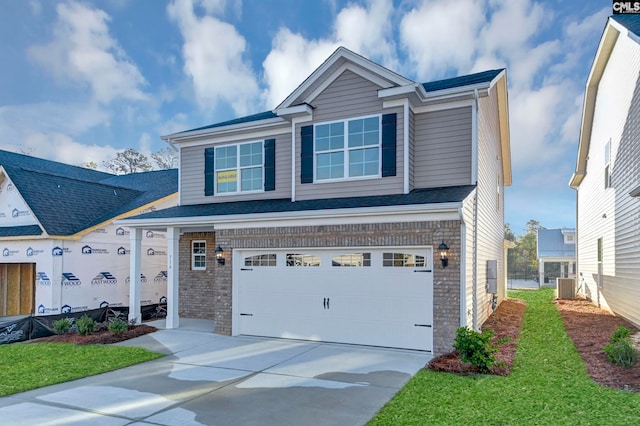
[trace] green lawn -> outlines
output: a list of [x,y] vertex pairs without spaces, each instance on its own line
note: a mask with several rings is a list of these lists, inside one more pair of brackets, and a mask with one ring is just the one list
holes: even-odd
[[49,385],[68,381],[117,369],[158,358],[163,356],[141,348],[109,346],[105,345],[90,345],[80,346],[72,344],[58,343],[14,343],[0,346],[0,396],[4,396]]
[[623,425],[640,424],[640,394],[610,389],[594,383],[587,374],[585,366],[577,351],[565,332],[560,315],[552,301],[554,292],[551,288],[533,291],[512,291],[508,296],[526,301],[527,305],[518,347],[511,374],[507,377],[488,376],[462,377],[451,374],[422,370],[371,420],[370,425],[551,425]]

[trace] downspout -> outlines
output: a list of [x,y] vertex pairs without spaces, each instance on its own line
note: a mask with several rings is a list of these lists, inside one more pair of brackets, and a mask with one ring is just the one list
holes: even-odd
[[467,325],[466,316],[466,225],[464,217],[463,207],[459,207],[458,212],[461,223],[460,238],[460,310],[460,327],[464,327]]
[[410,112],[409,105],[409,100],[405,98],[403,108],[404,119],[403,122],[403,157],[404,167],[403,186],[404,194],[408,194],[410,191],[410,187],[409,174],[410,170],[409,159],[409,119],[410,121],[409,112]]
[[292,125],[291,132],[291,140],[292,138],[291,147],[291,161],[292,159],[291,166],[291,202],[296,202],[296,162],[295,149],[296,137],[295,139],[296,133],[296,127],[297,121],[295,117],[291,121]]
[[478,91],[474,88],[474,103],[472,106],[472,144],[473,148],[472,153],[473,157],[472,162],[472,181],[476,186],[474,201],[474,214],[473,253],[472,279],[473,295],[473,329],[479,332],[478,321],[478,299],[477,295],[478,283],[478,275],[477,271],[478,265],[478,255],[477,251],[478,245],[478,198],[479,194],[478,185],[478,136],[477,132],[478,120]]

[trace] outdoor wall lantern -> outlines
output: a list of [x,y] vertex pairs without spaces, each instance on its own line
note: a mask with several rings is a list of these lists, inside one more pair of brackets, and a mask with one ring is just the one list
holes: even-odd
[[438,249],[440,253],[440,257],[442,266],[442,268],[446,268],[448,265],[448,252],[449,248],[444,241],[439,245]]
[[225,259],[223,256],[224,250],[218,245],[215,250],[216,258],[218,264],[220,265],[224,265],[225,263]]

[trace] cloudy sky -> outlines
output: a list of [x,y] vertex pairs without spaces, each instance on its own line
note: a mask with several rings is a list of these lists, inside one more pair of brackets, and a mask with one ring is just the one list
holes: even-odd
[[341,44],[415,81],[423,82],[502,67],[508,68],[513,184],[506,192],[506,219],[516,234],[522,234],[527,221],[534,218],[547,228],[575,226],[575,194],[567,185],[575,165],[585,81],[611,7],[611,1],[515,0],[306,0],[101,0],[97,1],[0,0],[0,58],[0,148],[73,164],[110,159],[118,152],[131,147],[146,154],[164,148],[159,136],[273,108]]

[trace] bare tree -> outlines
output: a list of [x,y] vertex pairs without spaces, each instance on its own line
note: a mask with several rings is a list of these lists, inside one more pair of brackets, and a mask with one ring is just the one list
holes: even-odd
[[155,162],[157,169],[163,170],[170,169],[178,167],[178,150],[172,146],[167,147],[163,148],[154,153],[151,153],[151,159]]
[[115,174],[125,174],[141,172],[151,171],[152,167],[147,157],[135,150],[130,148],[122,152],[118,152],[115,158],[108,161],[103,161],[103,166]]

